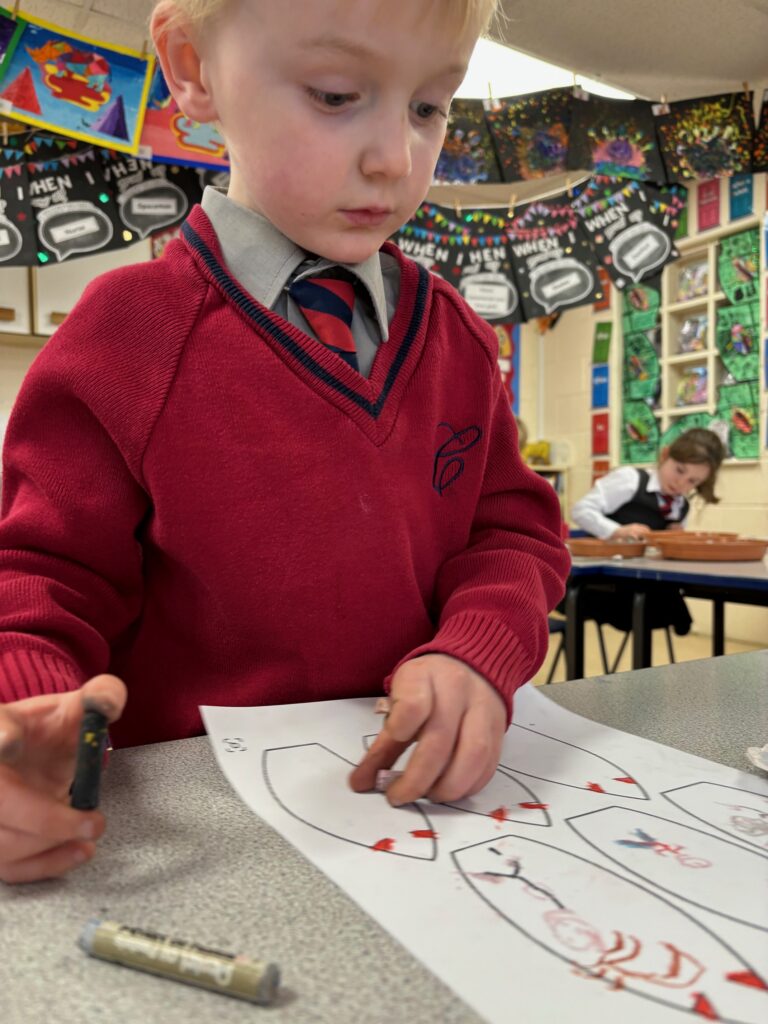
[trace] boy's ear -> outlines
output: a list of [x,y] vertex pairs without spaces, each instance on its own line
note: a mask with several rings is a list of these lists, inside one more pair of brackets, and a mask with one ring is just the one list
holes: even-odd
[[150,25],[151,34],[167,85],[183,114],[194,121],[208,123],[218,119],[208,80],[202,73],[202,66],[197,41],[188,21],[175,19],[170,21],[171,8],[162,3],[155,8]]

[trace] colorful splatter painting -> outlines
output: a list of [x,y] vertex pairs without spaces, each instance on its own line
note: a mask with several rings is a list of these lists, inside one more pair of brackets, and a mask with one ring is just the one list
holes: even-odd
[[472,184],[500,182],[501,177],[491,136],[485,119],[483,101],[471,99],[457,99],[452,103],[444,142],[434,174],[434,184]]
[[574,101],[568,157],[568,168],[592,170],[601,175],[651,181],[660,183],[665,180],[664,168],[657,142],[651,103],[639,100],[620,100],[606,99],[586,94],[586,99]]
[[669,112],[656,117],[656,125],[668,179],[711,178],[747,172],[752,169],[752,153],[754,130],[752,93],[742,92],[676,102],[669,105]]
[[155,162],[177,164],[213,169],[226,169],[229,165],[224,139],[215,125],[193,121],[182,113],[169,91],[160,68],[157,64],[153,72],[141,137],[141,153]]
[[553,89],[525,95],[485,101],[486,118],[501,166],[504,180],[509,182],[542,178],[565,170],[569,144],[573,95],[571,89]]
[[764,90],[759,121],[756,131],[753,148],[753,173],[756,173],[768,171],[768,90]]
[[38,19],[29,18],[3,79],[0,94],[0,112],[20,121],[59,132],[73,138],[104,145],[120,151],[135,152],[138,147],[154,57],[121,47],[109,47],[90,39],[58,28]]

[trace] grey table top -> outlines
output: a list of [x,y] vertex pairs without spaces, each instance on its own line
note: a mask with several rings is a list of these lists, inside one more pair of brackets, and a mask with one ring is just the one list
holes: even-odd
[[572,575],[576,576],[595,571],[608,575],[635,576],[646,578],[713,582],[768,590],[768,566],[765,560],[736,562],[694,561],[648,557],[628,558],[596,558],[585,556],[573,556],[572,561]]
[[[272,1024],[390,1024],[479,1024],[481,1019],[237,798],[217,767],[206,737],[116,752],[105,778],[103,807],[109,824],[95,860],[66,879],[20,887],[0,887],[0,1020],[5,1024],[106,1024],[268,1021]],[[542,690],[558,703],[584,716],[746,770],[745,747],[768,739],[755,733],[768,721],[768,653],[764,651],[552,685]],[[278,1005],[268,1010],[88,958],[75,945],[83,924],[93,915],[277,962],[281,965],[285,990]]]

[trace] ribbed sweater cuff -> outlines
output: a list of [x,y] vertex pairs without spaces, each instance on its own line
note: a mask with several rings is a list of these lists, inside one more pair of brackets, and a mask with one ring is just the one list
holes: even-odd
[[[464,612],[452,616],[442,623],[439,630],[433,639],[410,652],[401,663],[426,654],[435,653],[448,655],[462,661],[485,678],[501,694],[507,708],[507,726],[511,722],[514,691],[527,681],[531,671],[531,660],[530,653],[515,635],[501,622],[476,612]],[[385,683],[389,690],[390,676]]]
[[81,674],[73,664],[65,659],[49,652],[25,648],[0,650],[0,704],[49,693],[61,693],[78,689],[84,681]]

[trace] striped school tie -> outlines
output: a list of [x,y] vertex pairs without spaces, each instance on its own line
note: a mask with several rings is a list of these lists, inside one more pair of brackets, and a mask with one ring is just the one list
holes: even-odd
[[351,329],[355,297],[354,284],[347,278],[322,276],[297,280],[290,284],[288,292],[299,308],[320,342],[337,354],[351,367],[359,372],[354,340]]
[[659,500],[659,510],[663,517],[667,518],[670,512],[674,498],[674,496],[659,492],[658,496]]

